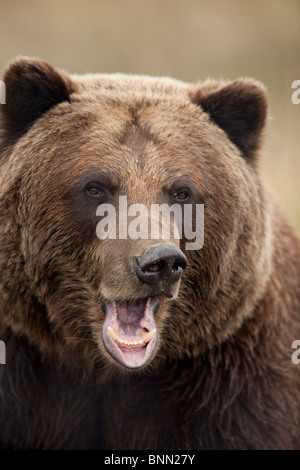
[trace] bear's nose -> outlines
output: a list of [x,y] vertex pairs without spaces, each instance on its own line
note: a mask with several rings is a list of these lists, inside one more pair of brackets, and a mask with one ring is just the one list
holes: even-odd
[[147,284],[155,284],[160,281],[164,281],[167,287],[179,280],[183,269],[185,269],[187,263],[187,259],[180,249],[174,245],[169,243],[161,243],[159,244],[150,246],[143,252],[141,256],[133,258],[133,264],[136,274],[140,281]]

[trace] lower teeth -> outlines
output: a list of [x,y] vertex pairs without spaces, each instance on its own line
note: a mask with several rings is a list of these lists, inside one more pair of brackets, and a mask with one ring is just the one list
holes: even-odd
[[143,340],[141,340],[133,342],[128,342],[130,341],[119,339],[121,340],[117,340],[118,343],[122,345],[131,346],[142,346],[144,344]]
[[140,335],[142,339],[138,341],[128,341],[124,339],[119,338],[120,334],[121,333],[117,332],[110,327],[107,327],[107,332],[111,339],[121,345],[125,345],[130,347],[143,346],[143,345],[148,343],[154,336],[156,332],[156,328],[148,332],[141,332]]

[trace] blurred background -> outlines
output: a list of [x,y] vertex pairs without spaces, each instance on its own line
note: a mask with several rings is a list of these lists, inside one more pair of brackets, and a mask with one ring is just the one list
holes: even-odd
[[119,72],[163,76],[169,76],[191,82],[214,78],[234,79],[240,76],[250,76],[263,82],[269,91],[270,115],[261,162],[261,168],[265,178],[285,208],[300,236],[300,183],[300,106],[291,102],[292,82],[300,79],[300,0],[102,0],[0,0],[0,65],[1,75],[10,60],[19,55],[37,56],[72,73],[96,72],[103,73]]

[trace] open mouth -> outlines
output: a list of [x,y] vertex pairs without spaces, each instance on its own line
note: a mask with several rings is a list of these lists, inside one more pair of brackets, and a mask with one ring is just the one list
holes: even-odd
[[157,335],[154,315],[160,306],[161,296],[156,296],[130,301],[103,301],[105,313],[105,319],[103,327],[103,341],[108,351],[112,357],[127,368],[137,368],[143,366],[150,358],[154,351],[157,339]]

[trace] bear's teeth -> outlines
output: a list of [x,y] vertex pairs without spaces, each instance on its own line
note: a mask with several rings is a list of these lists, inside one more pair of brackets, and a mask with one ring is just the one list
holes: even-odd
[[155,335],[156,331],[155,327],[154,329],[148,332],[141,332],[140,335],[142,338],[145,344],[146,343],[150,342],[150,341]]
[[136,341],[130,341],[123,339],[119,339],[120,333],[114,330],[110,327],[107,327],[107,332],[111,339],[121,345],[125,345],[131,347],[137,346],[141,346],[150,342],[150,341],[154,336],[156,332],[156,329],[154,329],[149,332],[141,332],[140,335],[143,339]]
[[142,346],[144,344],[143,340],[135,341],[131,342],[126,340],[118,339],[117,338],[117,342],[122,345],[125,345],[130,347],[137,346]]
[[119,339],[120,333],[114,330],[110,327],[108,327],[107,330],[108,335],[110,336],[113,341],[117,341],[118,337]]

